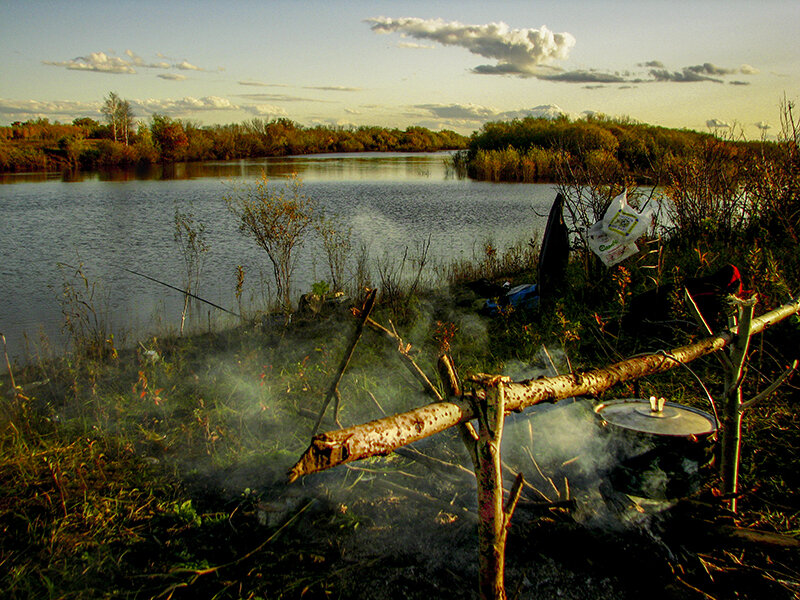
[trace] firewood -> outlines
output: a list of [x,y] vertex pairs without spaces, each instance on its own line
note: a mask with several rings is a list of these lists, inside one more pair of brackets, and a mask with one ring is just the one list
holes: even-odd
[[334,420],[339,426],[338,419],[338,413],[341,401],[341,397],[339,393],[338,386],[348,366],[357,345],[361,337],[365,323],[374,306],[377,290],[373,289],[369,293],[361,310],[362,317],[355,330],[347,351],[343,358],[335,379],[332,383],[330,387],[312,431],[312,436],[316,433],[322,421],[325,412],[332,398],[335,397],[336,401],[334,412]]
[[[342,463],[388,453],[400,447],[438,433],[461,423],[466,423],[477,418],[471,401],[481,399],[481,391],[454,397],[399,414],[351,427],[314,436],[309,447],[289,473],[289,480],[294,481],[304,475],[330,468]],[[726,331],[696,343],[675,349],[668,353],[656,353],[628,359],[604,368],[517,383],[504,383],[506,412],[517,411],[544,402],[553,402],[567,397],[601,393],[619,383],[670,370],[678,366],[722,349],[733,340],[733,332]],[[800,297],[752,321],[751,333],[758,333],[800,310]]]

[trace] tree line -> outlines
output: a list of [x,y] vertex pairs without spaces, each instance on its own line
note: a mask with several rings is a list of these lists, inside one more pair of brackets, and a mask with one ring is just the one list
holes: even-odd
[[102,108],[103,122],[85,117],[74,119],[71,124],[51,123],[47,118],[39,118],[0,127],[0,171],[13,172],[142,165],[179,161],[222,160],[305,154],[376,151],[396,151],[423,152],[467,148],[468,138],[450,130],[433,131],[423,127],[385,128],[375,126],[343,127],[320,126],[306,127],[286,118],[269,120],[256,118],[237,124],[204,126],[197,122],[174,118],[158,113],[137,122],[128,102],[112,92],[105,100]]
[[608,181],[627,181],[654,185],[666,183],[674,166],[713,148],[716,153],[723,154],[732,162],[776,153],[775,144],[734,139],[732,135],[722,139],[711,133],[673,129],[635,122],[631,120],[597,116],[575,120],[564,117],[555,120],[531,117],[504,122],[489,122],[472,135],[468,148],[456,157],[457,166],[472,178],[491,181],[547,182],[572,181],[576,172],[590,171]]

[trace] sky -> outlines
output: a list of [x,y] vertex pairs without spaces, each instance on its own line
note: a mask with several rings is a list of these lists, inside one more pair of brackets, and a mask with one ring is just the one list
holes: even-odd
[[135,118],[146,123],[154,112],[204,125],[239,123],[253,119],[288,118],[302,125],[407,127],[417,125],[469,134],[489,121],[535,116],[604,114],[667,127],[773,137],[780,131],[781,103],[795,102],[800,94],[800,0],[753,0],[523,1],[282,0],[240,1],[139,0],[73,1],[0,0],[0,126],[39,117],[66,122],[86,116],[100,120],[103,101],[111,91],[130,102]]

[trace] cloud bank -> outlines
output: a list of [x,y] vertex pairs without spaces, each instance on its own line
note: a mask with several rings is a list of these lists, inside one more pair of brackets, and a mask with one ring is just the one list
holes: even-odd
[[[185,60],[171,63],[164,60],[148,62],[128,48],[124,53],[125,57],[110,55],[103,52],[94,52],[65,61],[42,61],[43,64],[73,70],[113,74],[124,74],[131,75],[137,73],[137,68],[148,69],[159,69],[164,70],[175,69],[185,71],[205,71],[205,69],[192,64]],[[175,77],[167,77],[159,76],[166,79],[178,79]],[[164,58],[160,54],[158,58]]]
[[[503,22],[480,25],[466,25],[458,22],[410,17],[394,18],[381,16],[364,20],[374,32],[380,34],[399,34],[404,38],[435,42],[441,45],[461,47],[473,54],[498,61],[492,64],[477,65],[471,69],[475,74],[527,77],[553,82],[584,84],[594,89],[606,84],[635,84],[653,82],[689,83],[704,82],[724,83],[723,78],[734,74],[755,75],[759,71],[747,63],[735,68],[723,67],[707,62],[670,71],[661,61],[651,60],[637,64],[643,73],[621,73],[592,68],[586,69],[564,70],[551,63],[566,60],[577,41],[570,33],[555,33],[543,26],[539,29],[512,29]],[[402,42],[401,47],[420,47],[416,42]],[[747,81],[737,80],[728,82],[733,85],[749,85]]]
[[[145,119],[155,112],[178,118],[186,117],[193,114],[217,111],[233,111],[242,110],[249,114],[262,115],[287,116],[284,109],[259,103],[253,104],[236,104],[225,98],[215,96],[193,97],[189,96],[177,99],[170,98],[162,99],[128,99],[135,118]],[[103,121],[102,102],[81,102],[61,101],[43,102],[32,100],[19,101],[0,98],[0,115],[4,115],[9,121],[24,120],[38,117],[70,121],[79,117],[88,117]]]
[[489,107],[473,104],[416,104],[412,108],[415,112],[414,116],[437,120],[431,125],[448,125],[452,127],[464,127],[473,128],[489,121],[496,120],[504,121],[529,117],[537,118],[554,119],[564,116],[575,117],[554,104],[541,105],[530,108],[510,111],[502,111]]
[[9,120],[25,120],[38,117],[53,118],[67,118],[72,119],[80,117],[87,117],[96,118],[101,115],[101,102],[49,101],[24,100],[19,101],[0,98],[0,115],[6,115]]
[[401,18],[378,17],[365,20],[374,32],[381,34],[399,33],[404,37],[437,42],[442,45],[461,47],[476,55],[499,61],[495,64],[479,65],[473,69],[476,73],[532,76],[539,66],[553,60],[562,60],[567,58],[576,41],[570,33],[554,33],[543,26],[539,29],[512,29],[503,22],[481,25],[467,25],[457,22],[447,22],[441,19]]

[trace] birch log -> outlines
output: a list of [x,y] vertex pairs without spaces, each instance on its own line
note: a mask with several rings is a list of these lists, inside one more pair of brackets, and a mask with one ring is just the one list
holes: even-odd
[[[470,421],[476,417],[472,407],[470,394],[429,404],[410,411],[339,430],[324,433],[314,436],[309,447],[288,474],[290,483],[304,475],[327,469],[347,462],[390,453],[395,449],[438,433],[458,424]],[[694,344],[680,347],[668,352],[662,352],[631,358],[600,369],[514,383],[503,383],[506,412],[519,411],[543,402],[554,402],[568,397],[600,393],[619,383],[663,372],[720,350],[733,340],[735,334],[729,330]],[[753,320],[750,329],[752,335],[800,311],[800,297]]]

